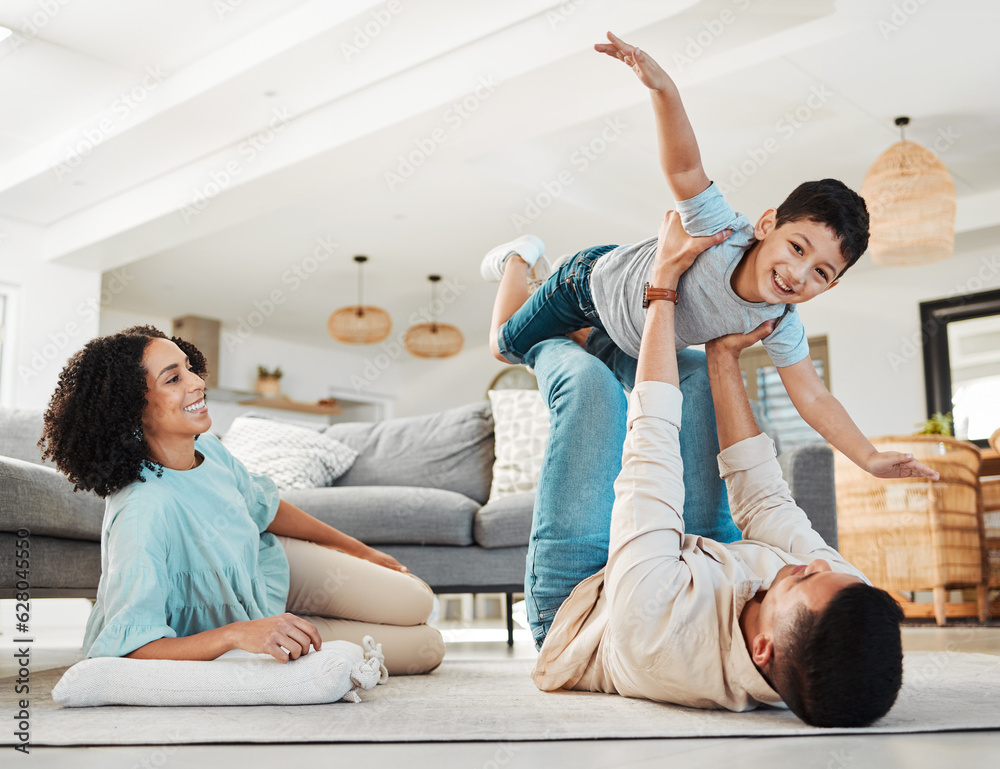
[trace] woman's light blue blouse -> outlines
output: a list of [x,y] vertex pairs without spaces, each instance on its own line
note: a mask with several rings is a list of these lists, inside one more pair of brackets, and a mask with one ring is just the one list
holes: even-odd
[[194,445],[205,458],[198,467],[184,472],[164,468],[162,478],[144,468],[144,482],[135,482],[107,498],[102,533],[102,571],[96,603],[88,621],[83,647],[85,657],[123,656],[148,643],[166,637],[184,637],[239,621],[258,619],[284,612],[289,588],[289,566],[283,549],[273,534],[264,532],[278,511],[279,492],[269,477],[252,474],[211,434],[202,434]]

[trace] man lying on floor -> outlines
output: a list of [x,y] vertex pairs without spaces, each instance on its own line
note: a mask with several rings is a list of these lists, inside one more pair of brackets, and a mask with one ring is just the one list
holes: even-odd
[[[648,307],[634,389],[630,395],[622,468],[615,484],[607,566],[578,585],[558,609],[546,636],[532,677],[540,690],[573,689],[614,693],[695,707],[747,711],[762,703],[787,706],[807,723],[818,726],[865,726],[884,715],[893,705],[902,681],[901,610],[889,594],[872,586],[813,530],[804,512],[794,504],[775,458],[774,443],[758,430],[746,395],[738,363],[740,351],[772,331],[772,321],[748,335],[724,337],[707,344],[708,368],[720,444],[719,469],[727,485],[733,519],[745,538],[729,545],[685,533],[683,517],[684,489],[679,444],[681,397],[674,341],[674,303],[654,300]],[[663,227],[651,281],[655,288],[675,288],[679,276],[714,239],[687,237],[675,217]]]

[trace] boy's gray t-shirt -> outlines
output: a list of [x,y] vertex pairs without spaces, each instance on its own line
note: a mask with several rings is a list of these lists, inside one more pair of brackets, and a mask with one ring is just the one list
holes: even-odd
[[[736,294],[731,285],[732,276],[745,251],[754,241],[753,226],[744,214],[734,211],[713,183],[698,196],[675,204],[685,229],[691,236],[707,236],[729,228],[733,234],[723,242],[704,251],[681,277],[678,285],[679,301],[675,317],[676,350],[702,343],[726,334],[750,332],[768,319],[785,316],[763,343],[775,365],[781,367],[793,365],[808,356],[809,350],[804,327],[794,305],[746,302]],[[619,348],[637,359],[645,315],[642,305],[643,286],[648,281],[657,248],[656,236],[638,243],[618,247],[597,259],[591,274],[591,290],[595,307],[606,331]]]

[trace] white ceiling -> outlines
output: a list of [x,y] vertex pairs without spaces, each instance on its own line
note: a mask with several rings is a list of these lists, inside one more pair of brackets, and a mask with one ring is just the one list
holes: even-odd
[[[651,235],[671,200],[659,173],[648,94],[625,67],[591,50],[609,28],[648,51],[676,77],[695,127],[710,176],[732,187],[731,202],[754,218],[805,179],[834,176],[857,188],[872,161],[898,137],[894,116],[911,116],[907,137],[937,150],[953,175],[959,199],[959,244],[996,243],[1000,219],[1000,53],[995,40],[1000,4],[990,1],[834,0],[506,0],[502,4],[453,0],[213,0],[92,0],[41,7],[35,0],[3,0],[0,22],[17,33],[0,44],[0,186],[0,216],[39,226],[51,261],[107,271],[126,266],[128,285],[113,297],[114,308],[159,316],[201,314],[236,323],[276,290],[286,299],[267,320],[267,335],[332,346],[324,328],[328,313],[356,299],[354,253],[368,254],[366,299],[389,310],[400,329],[429,299],[428,273],[442,273],[460,288],[442,316],[476,340],[486,332],[493,289],[478,279],[478,259],[490,246],[517,234],[517,215],[525,216],[555,255],[600,243],[627,242]],[[330,257],[315,263],[309,258],[319,241],[338,243]],[[419,163],[407,176],[399,158],[412,154]],[[570,183],[547,200],[559,177]]]

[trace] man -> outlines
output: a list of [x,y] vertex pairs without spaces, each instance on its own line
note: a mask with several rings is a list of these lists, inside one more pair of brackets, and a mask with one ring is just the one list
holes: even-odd
[[[721,449],[718,464],[728,489],[733,519],[746,539],[729,545],[685,533],[683,511],[685,490],[680,449],[681,378],[674,346],[674,303],[662,300],[650,302],[627,419],[628,428],[621,470],[615,483],[607,566],[578,584],[551,620],[533,676],[540,689],[570,688],[616,693],[697,707],[722,707],[737,711],[783,702],[807,723],[819,726],[863,726],[887,713],[901,686],[900,608],[887,593],[876,589],[813,531],[804,513],[793,503],[775,458],[773,443],[756,428],[738,365],[739,351],[774,330],[770,322],[748,335],[724,337],[707,345],[708,369]],[[689,239],[675,214],[664,219],[651,280],[652,287],[672,289],[696,255],[722,237]],[[529,561],[529,573],[542,574],[546,573]],[[552,414],[557,431],[559,413]]]

